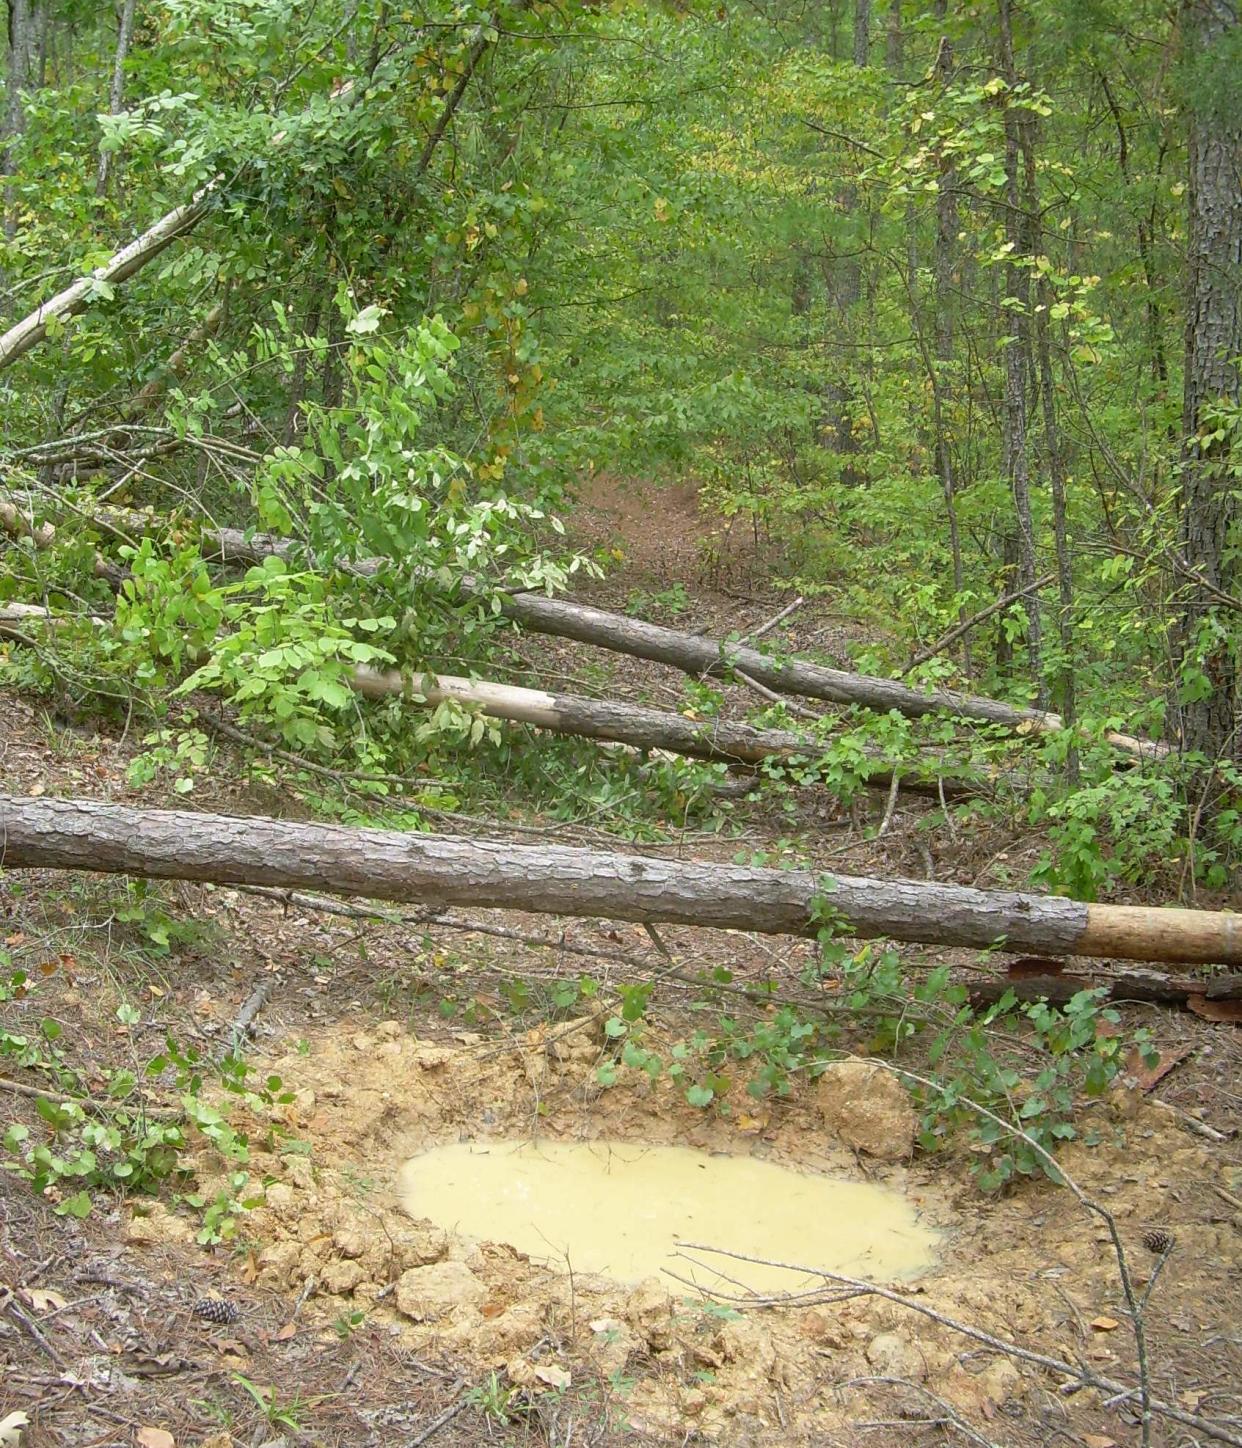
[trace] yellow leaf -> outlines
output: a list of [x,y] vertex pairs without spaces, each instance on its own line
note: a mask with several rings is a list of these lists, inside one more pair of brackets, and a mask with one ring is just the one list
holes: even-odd
[[7,1448],[17,1448],[20,1442],[22,1429],[29,1425],[29,1416],[22,1411],[13,1411],[0,1420],[0,1444]]
[[21,1290],[21,1295],[36,1312],[44,1312],[60,1310],[66,1306],[66,1298],[54,1291],[45,1289],[25,1288]]

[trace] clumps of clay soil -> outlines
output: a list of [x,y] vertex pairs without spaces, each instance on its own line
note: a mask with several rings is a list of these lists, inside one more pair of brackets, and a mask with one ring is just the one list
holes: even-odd
[[[791,1098],[734,1118],[692,1109],[673,1083],[636,1074],[608,1090],[595,1081],[604,1046],[594,1020],[538,1029],[505,1041],[463,1033],[443,1044],[417,1039],[396,1022],[336,1026],[267,1064],[295,1091],[293,1103],[275,1110],[285,1139],[252,1159],[252,1177],[267,1181],[264,1204],[246,1218],[239,1270],[248,1283],[305,1300],[304,1317],[327,1324],[360,1313],[414,1353],[441,1353],[533,1394],[563,1393],[584,1380],[603,1385],[624,1423],[670,1440],[762,1444],[844,1442],[859,1417],[957,1414],[976,1425],[1004,1416],[1016,1441],[1045,1441],[1049,1423],[1089,1429],[1118,1422],[1093,1390],[1059,1398],[1053,1378],[883,1298],[841,1291],[743,1312],[696,1296],[676,1282],[653,1278],[634,1286],[551,1270],[502,1243],[461,1240],[443,1225],[412,1219],[399,1206],[394,1185],[402,1162],[433,1146],[456,1140],[611,1139],[761,1156],[798,1169],[874,1179],[904,1193],[944,1236],[943,1262],[914,1286],[918,1301],[937,1312],[1053,1355],[1086,1356],[1105,1374],[1133,1367],[1111,1245],[1067,1191],[1036,1181],[1006,1199],[984,1199],[956,1164],[910,1161],[915,1114],[891,1074],[867,1062],[845,1063]],[[1207,1170],[1202,1149],[1162,1110],[1099,1111],[1099,1145],[1067,1152],[1066,1165],[1087,1184],[1100,1183],[1142,1273],[1151,1266],[1139,1243],[1152,1224],[1183,1216],[1178,1189]],[[1162,1321],[1182,1313],[1228,1321],[1221,1281],[1242,1266],[1238,1233],[1206,1218],[1178,1223],[1179,1254],[1162,1281]]]

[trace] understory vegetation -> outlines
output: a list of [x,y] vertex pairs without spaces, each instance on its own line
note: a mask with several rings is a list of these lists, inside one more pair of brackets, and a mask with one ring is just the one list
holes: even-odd
[[[563,828],[620,847],[722,839],[745,862],[829,872],[806,800],[812,792],[880,839],[905,775],[941,781],[913,827],[950,875],[969,838],[1007,831],[1038,843],[1018,864],[991,858],[988,883],[1095,900],[1228,906],[1242,864],[1240,238],[1242,28],[1227,5],[997,3],[987,7],[698,3],[208,0],[10,3],[0,275],[0,684],[42,702],[54,724],[125,732],[128,791],[141,802],[207,801],[230,768],[308,815],[406,830]],[[609,1044],[596,1084],[671,1076],[690,1105],[724,1113],[787,1091],[851,1049],[888,1058],[919,1099],[922,1149],[968,1148],[984,1188],[1054,1169],[1047,1152],[1076,1133],[1076,1105],[1151,1055],[1149,1038],[1088,987],[1059,1007],[1009,991],[981,1006],[948,964],[843,936],[828,882],[820,938],[799,979],[694,967],[686,1028],[654,1024],[663,963],[629,977],[511,978],[488,1007],[454,987],[427,1004],[447,1022],[501,1009],[520,1023],[600,1012]],[[515,592],[615,601],[626,550],[573,528],[578,499],[600,479],[642,479],[658,534],[661,489],[693,483],[702,524],[683,577],[644,578],[624,608],[677,629],[741,554],[774,610],[795,597],[844,621],[835,653],[808,637],[799,652],[840,670],[1056,714],[1048,726],[989,724],[942,703],[908,712],[761,699],[734,670],[683,681],[674,713],[798,733],[803,744],[748,771],[769,830],[756,844],[731,764],[536,732],[452,695],[439,676],[559,689],[566,663],[505,612]],[[0,1057],[46,1084],[39,1131],[15,1122],[3,1139],[8,1165],[73,1216],[100,1190],[185,1190],[209,1243],[229,1238],[257,1191],[219,1093],[270,1106],[283,1089],[231,1052],[206,1062],[175,1036],[88,1081],[51,1016],[0,1034]],[[152,959],[182,949],[190,926],[156,888],[133,886],[106,913]],[[178,1163],[191,1138],[228,1164],[229,1190],[197,1201]],[[623,685],[584,659],[573,689],[599,699]],[[143,1082],[169,1087],[179,1104],[166,1120],[144,1108]],[[26,999],[39,983],[6,961],[4,996]],[[866,780],[876,766],[895,772],[887,810]]]

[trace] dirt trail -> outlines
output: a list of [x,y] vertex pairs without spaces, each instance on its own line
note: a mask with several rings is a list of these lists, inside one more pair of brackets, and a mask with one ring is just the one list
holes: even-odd
[[[598,953],[641,957],[659,980],[644,1045],[663,1052],[709,1020],[656,944],[686,972],[798,980],[808,947],[673,930],[654,943],[637,927],[477,915],[508,938],[343,918],[195,885],[162,888],[145,898],[119,881],[0,875],[2,1116],[43,1131],[31,1098],[4,1085],[49,1088],[49,1074],[24,1064],[12,1038],[58,1040],[99,1092],[105,1068],[129,1063],[150,1100],[171,1104],[167,1075],[144,1077],[166,1034],[211,1057],[257,984],[269,985],[251,1056],[258,1073],[279,1075],[287,1102],[220,1100],[227,1117],[250,1137],[249,1162],[229,1164],[196,1137],[186,1195],[254,1194],[231,1242],[200,1245],[201,1211],[171,1192],[102,1206],[78,1223],[0,1173],[0,1248],[9,1298],[0,1294],[0,1410],[32,1417],[26,1448],[134,1443],[146,1427],[207,1448],[290,1439],[327,1444],[531,1444],[934,1445],[956,1418],[997,1448],[1068,1441],[1094,1448],[1138,1443],[1134,1406],[1089,1389],[1068,1394],[1055,1375],[870,1294],[742,1313],[705,1303],[675,1281],[622,1286],[540,1266],[502,1243],[470,1242],[402,1212],[395,1191],[400,1163],[423,1147],[454,1140],[601,1139],[683,1144],[891,1185],[943,1234],[942,1258],[912,1295],[924,1307],[1035,1351],[1126,1379],[1136,1356],[1112,1248],[1102,1225],[1065,1190],[1027,1179],[999,1199],[979,1194],[966,1155],[910,1156],[913,1118],[872,1074],[849,1092],[796,1079],[790,1096],[756,1102],[736,1088],[723,1110],[693,1108],[670,1079],[623,1069],[609,1088],[598,1073],[617,1057],[600,1027],[611,1005],[553,1008],[551,995],[589,975],[600,998],[634,971]],[[1126,1089],[1086,1110],[1065,1167],[1113,1213],[1140,1284],[1157,1261],[1142,1239],[1157,1228],[1177,1238],[1151,1306],[1152,1388],[1188,1412],[1237,1413],[1242,1367],[1242,1154],[1235,1136],[1193,1134],[1199,1115],[1228,1129],[1242,1057],[1233,1026],[1146,1012],[1160,1048],[1183,1063],[1152,1095]],[[674,606],[701,628],[753,628],[786,601],[740,580],[750,565],[741,546],[710,588],[699,572],[705,531],[690,488],[652,490],[596,478],[585,492],[574,526],[581,543],[620,550],[624,562],[599,589],[615,600],[642,592],[654,612]],[[30,701],[0,697],[0,769],[7,787],[132,799],[124,774],[137,740],[50,729]],[[847,831],[849,815],[799,801],[790,814],[760,802],[737,815],[751,846],[781,855],[785,832],[811,837],[820,856],[881,873],[919,872],[916,813],[878,842]],[[202,794],[203,807],[302,812],[303,803],[220,774]],[[831,649],[848,632],[823,603],[803,608],[777,637]],[[636,661],[618,661],[608,687],[679,694],[684,682]],[[982,870],[1023,872],[1028,841],[1003,836],[978,848]],[[162,957],[141,932],[156,908],[180,927]],[[582,669],[582,658],[523,641],[533,665]],[[693,853],[731,855],[739,841],[692,839]],[[202,1297],[226,1303],[216,1323],[191,1311]],[[516,942],[513,931],[551,938],[538,950]],[[865,1052],[867,1039],[848,1029],[842,1043]],[[1154,1442],[1191,1442],[1160,1427]]]

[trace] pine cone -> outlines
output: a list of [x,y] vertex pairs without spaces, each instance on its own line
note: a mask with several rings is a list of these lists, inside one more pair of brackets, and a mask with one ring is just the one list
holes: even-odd
[[1163,1229],[1153,1229],[1143,1234],[1142,1241],[1145,1248],[1154,1255],[1162,1256],[1170,1252],[1175,1244],[1175,1238],[1173,1234]]
[[215,1324],[227,1326],[236,1323],[240,1317],[240,1310],[235,1304],[221,1298],[201,1298],[192,1305],[191,1312],[193,1316]]

